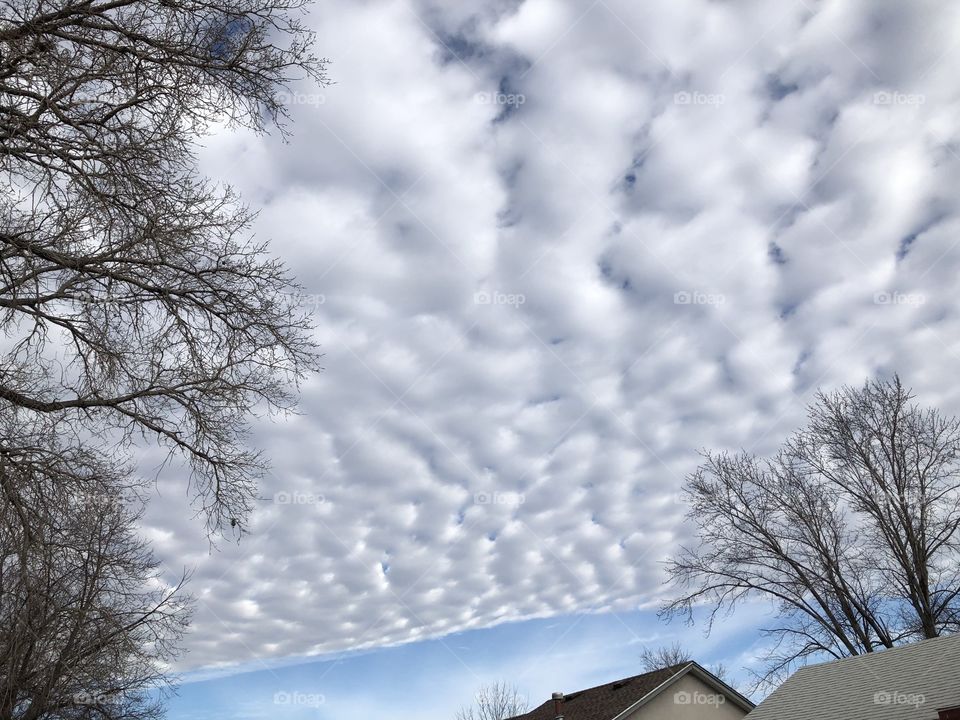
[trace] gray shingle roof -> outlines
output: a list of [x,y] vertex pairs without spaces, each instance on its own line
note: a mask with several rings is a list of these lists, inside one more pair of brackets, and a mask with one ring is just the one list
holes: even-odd
[[805,667],[798,670],[747,716],[747,720],[936,720],[938,709],[960,705],[960,635],[953,635],[919,642],[883,651]]

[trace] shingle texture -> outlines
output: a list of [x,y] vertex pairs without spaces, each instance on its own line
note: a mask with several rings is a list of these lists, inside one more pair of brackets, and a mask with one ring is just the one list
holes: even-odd
[[[677,665],[573,693],[566,696],[563,705],[564,720],[610,720],[642,698],[654,689],[674,676],[689,663],[682,663]],[[511,720],[554,720],[554,705],[551,699],[527,713]]]
[[796,672],[748,715],[746,720],[937,720],[939,709],[960,705],[960,634],[923,641],[884,651],[806,667]]

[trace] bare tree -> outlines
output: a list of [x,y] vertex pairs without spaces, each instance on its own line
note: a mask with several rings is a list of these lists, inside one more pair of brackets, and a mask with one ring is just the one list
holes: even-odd
[[[231,192],[197,177],[193,142],[212,122],[241,125],[260,131],[286,117],[279,90],[301,77],[323,83],[325,62],[310,54],[311,35],[298,18],[308,0],[7,0],[0,9],[0,338],[0,419],[38,430],[54,421],[79,446],[113,456],[141,437],[153,438],[190,462],[192,485],[212,531],[239,524],[247,513],[264,460],[246,441],[249,417],[257,410],[282,411],[292,408],[294,383],[317,366],[317,351],[308,336],[309,322],[287,270],[247,235],[252,217]],[[0,456],[15,457],[21,449],[4,437]]]
[[[124,474],[113,471],[92,455],[68,451],[45,457],[41,455],[15,465],[0,461],[0,483],[6,502],[0,505],[0,720],[136,719],[161,717],[163,694],[170,688],[166,666],[175,658],[189,617],[189,603],[179,590],[183,580],[171,586],[162,581],[158,565],[135,532],[140,506],[137,486],[123,484]],[[82,489],[69,479],[82,479]]]
[[[686,663],[696,659],[693,654],[676,641],[670,645],[660,646],[653,648],[645,648],[640,654],[641,666],[644,672],[650,672]],[[709,671],[721,680],[727,681],[727,670],[723,664],[718,663],[708,667]]]
[[461,708],[456,715],[456,720],[505,720],[524,713],[528,710],[528,699],[521,695],[516,686],[502,681],[482,686],[475,696],[474,703],[470,706]]
[[693,659],[688,651],[681,646],[679,642],[675,642],[667,646],[659,646],[655,648],[645,648],[640,655],[641,665],[642,669],[646,672],[658,670],[687,662]]
[[863,387],[818,394],[805,427],[792,436],[774,458],[762,459],[748,454],[708,453],[704,464],[687,482],[686,491],[700,542],[697,548],[685,548],[669,563],[668,573],[680,595],[662,609],[667,616],[681,615],[692,621],[694,607],[704,604],[712,608],[708,623],[749,596],[773,600],[780,622],[766,631],[775,641],[765,677],[771,681],[810,656],[845,657],[958,630],[960,617],[960,421],[916,405],[897,377],[890,381],[870,381]]

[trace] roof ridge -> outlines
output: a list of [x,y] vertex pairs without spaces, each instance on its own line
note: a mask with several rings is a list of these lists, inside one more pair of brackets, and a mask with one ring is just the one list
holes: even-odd
[[676,670],[677,672],[684,667],[695,662],[691,660],[690,660],[649,671],[640,674],[611,681],[594,686],[573,691],[569,693],[564,693],[564,697],[570,697],[574,695],[591,691],[623,683],[629,682],[669,670]]
[[[571,699],[578,695],[620,684],[628,683],[660,673],[671,670],[675,671],[670,677],[676,674],[682,669],[691,664],[696,664],[695,661],[690,660],[649,671],[632,676],[629,676],[604,683],[598,685],[563,693],[565,699]],[[553,700],[549,698],[533,708],[529,712],[551,702]]]
[[828,666],[833,666],[842,663],[850,663],[854,661],[866,662],[870,661],[874,661],[891,651],[905,650],[929,643],[951,639],[956,641],[960,641],[960,633],[951,633],[932,638],[925,638],[907,643],[897,645],[892,648],[883,648],[871,653],[866,653],[828,660],[821,662],[808,664],[798,668],[794,674],[821,667]]

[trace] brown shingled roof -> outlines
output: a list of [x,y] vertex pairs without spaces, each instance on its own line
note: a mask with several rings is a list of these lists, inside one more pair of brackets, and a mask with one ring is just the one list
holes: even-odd
[[[646,673],[565,695],[563,706],[564,720],[611,720],[622,712],[678,673],[690,663],[681,663],[670,667]],[[552,699],[534,709],[511,720],[554,720],[554,705]]]

